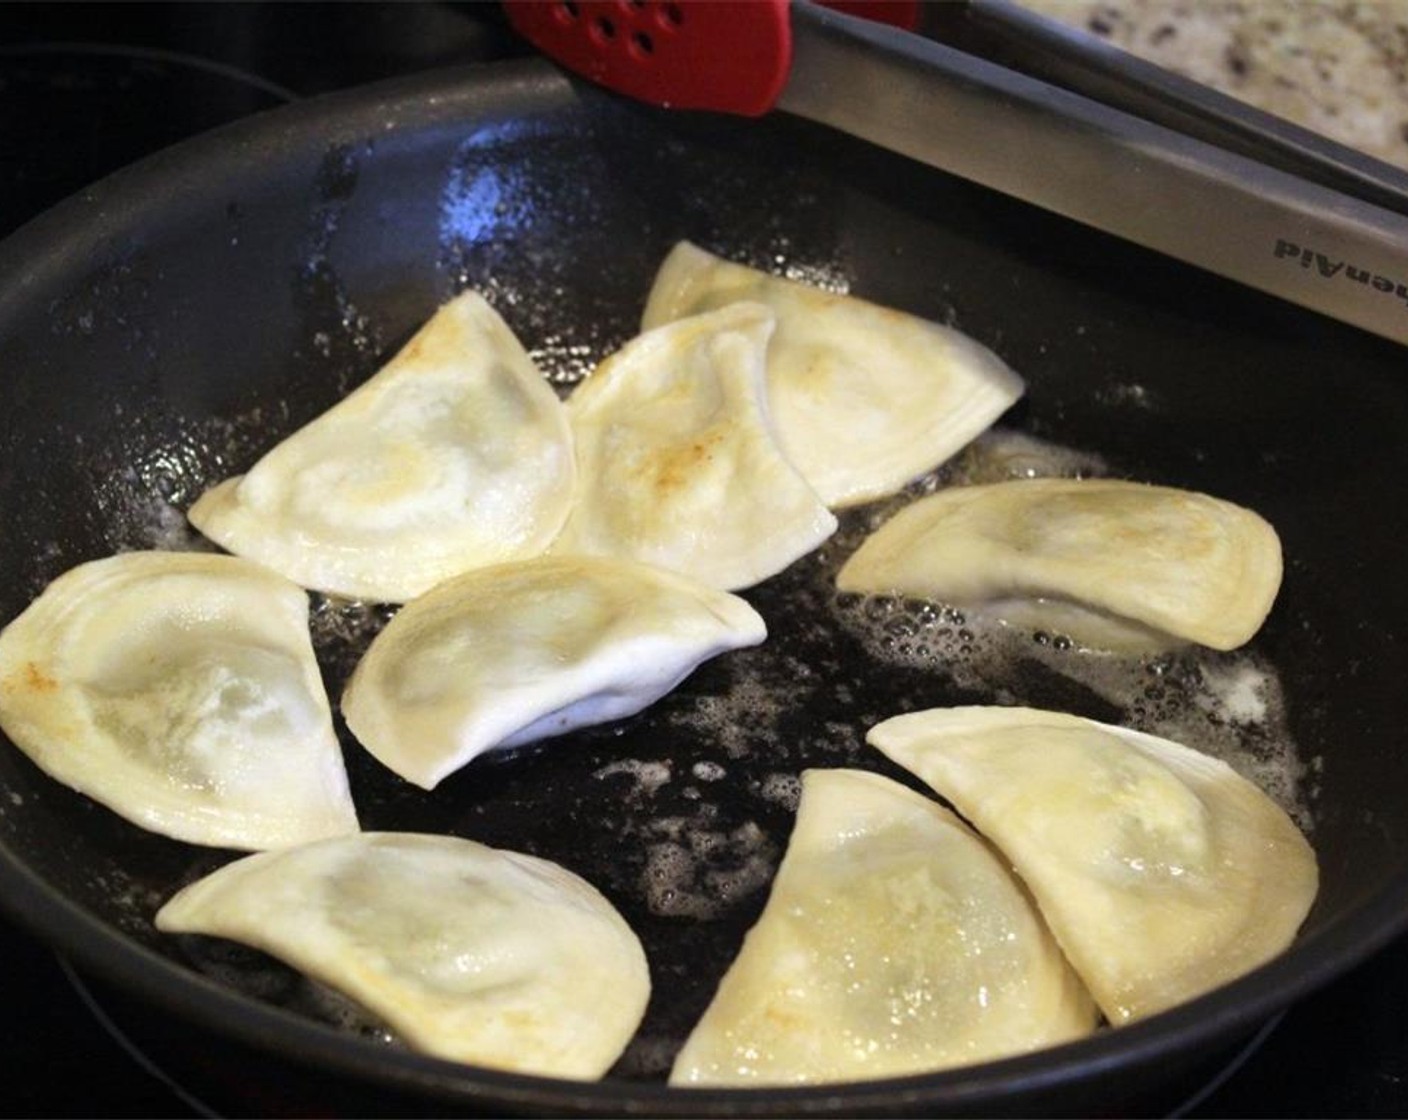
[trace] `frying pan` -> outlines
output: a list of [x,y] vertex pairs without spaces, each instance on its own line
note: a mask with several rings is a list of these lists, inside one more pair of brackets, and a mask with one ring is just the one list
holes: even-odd
[[[542,62],[520,62],[420,76],[295,105],[188,142],[114,176],[30,224],[0,246],[0,360],[7,404],[0,416],[0,619],[13,618],[51,578],[75,564],[126,548],[193,545],[178,515],[208,483],[235,472],[371,373],[445,297],[470,284],[487,294],[554,379],[569,383],[632,334],[656,263],[680,236],[752,264],[841,285],[876,301],[952,323],[996,349],[1030,384],[1006,427],[1100,455],[1115,474],[1209,491],[1259,510],[1280,530],[1288,563],[1282,595],[1253,651],[1282,681],[1324,885],[1291,950],[1244,979],[1149,1020],[1038,1054],[932,1076],[816,1089],[687,1093],[665,1089],[659,1074],[757,914],[791,822],[787,802],[767,795],[805,766],[886,767],[860,740],[873,718],[922,706],[1003,699],[1119,719],[1108,700],[1038,658],[1016,658],[999,680],[882,658],[837,616],[825,577],[864,525],[852,519],[836,543],[747,594],[771,624],[764,647],[707,665],[660,705],[624,723],[476,762],[429,794],[394,779],[348,739],[345,754],[364,827],[450,832],[555,859],[597,883],[641,934],[657,987],[638,1041],[602,1084],[582,1085],[451,1065],[385,1045],[373,1027],[271,961],[218,943],[157,936],[150,916],[173,890],[231,857],[147,834],[48,779],[7,743],[0,743],[0,896],[8,909],[88,970],[225,1043],[258,1074],[276,1066],[307,1069],[369,1094],[398,1093],[424,1111],[706,1115],[1084,1113],[1123,1110],[1353,965],[1408,925],[1408,783],[1402,712],[1405,541],[1400,480],[1408,469],[1408,398],[1400,348],[786,116],[750,122],[659,112],[574,84]],[[314,633],[334,696],[381,613],[315,600]],[[686,878],[662,876],[650,857],[672,844],[693,857]]]

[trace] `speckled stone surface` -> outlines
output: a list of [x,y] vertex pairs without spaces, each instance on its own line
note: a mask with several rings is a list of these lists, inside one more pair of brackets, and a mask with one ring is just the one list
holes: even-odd
[[1408,0],[1353,2],[1346,0],[1022,0],[1026,7],[1092,33],[1136,55],[1396,165],[1408,168]]

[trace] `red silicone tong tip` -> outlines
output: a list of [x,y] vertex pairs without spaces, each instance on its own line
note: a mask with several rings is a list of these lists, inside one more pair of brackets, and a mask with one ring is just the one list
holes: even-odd
[[753,0],[725,3],[673,0],[513,0],[504,6],[514,27],[540,50],[574,72],[618,92],[658,105],[757,116],[773,107],[791,66],[791,35],[787,0]]
[[[656,105],[758,116],[772,108],[783,88],[792,64],[792,40],[788,0],[509,0],[505,5],[511,24],[537,48],[577,74],[616,91]],[[819,0],[824,6],[912,30],[919,24],[920,0]]]

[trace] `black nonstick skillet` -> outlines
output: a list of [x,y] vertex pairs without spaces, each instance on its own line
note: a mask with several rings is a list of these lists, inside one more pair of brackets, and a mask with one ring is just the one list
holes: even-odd
[[[1402,436],[1408,414],[1400,348],[785,117],[750,124],[653,112],[569,83],[544,64],[518,64],[431,75],[310,102],[198,139],[103,183],[23,229],[0,248],[1,504],[5,521],[0,618],[8,620],[65,567],[124,548],[190,544],[177,515],[205,484],[245,465],[368,373],[445,297],[467,284],[485,291],[552,375],[568,382],[632,333],[655,263],[679,236],[758,265],[844,284],[859,295],[950,322],[990,345],[1029,380],[1029,396],[1004,426],[1101,456],[1118,474],[1215,492],[1258,509],[1280,529],[1288,562],[1286,586],[1255,651],[1280,676],[1325,882],[1298,944],[1258,973],[1166,1015],[1059,1050],[946,1075],[819,1090],[684,1094],[663,1089],[657,1071],[756,913],[791,820],[784,799],[765,796],[805,765],[882,765],[858,744],[866,717],[924,705],[1011,697],[1110,718],[1109,702],[1038,663],[1019,663],[999,682],[877,659],[853,627],[822,625],[835,607],[823,580],[834,549],[749,594],[774,629],[764,652],[711,665],[658,710],[618,726],[477,764],[429,796],[391,778],[349,741],[347,756],[364,825],[449,831],[554,857],[598,882],[638,927],[652,955],[658,994],[637,1047],[602,1085],[580,1086],[445,1065],[384,1045],[292,976],[246,954],[199,951],[154,934],[149,916],[173,888],[227,858],[145,834],[51,782],[6,743],[0,754],[0,892],[7,908],[87,968],[246,1053],[456,1109],[733,1114],[1109,1111],[1241,1036],[1368,954],[1408,923],[1408,766],[1402,758]],[[321,603],[316,624],[330,687],[339,689],[368,617]],[[668,899],[652,892],[650,853],[682,836],[706,849]]]

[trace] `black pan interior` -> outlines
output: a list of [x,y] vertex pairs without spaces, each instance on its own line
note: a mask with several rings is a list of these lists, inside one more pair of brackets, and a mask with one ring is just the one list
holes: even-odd
[[[1403,726],[1405,567],[1402,479],[1408,476],[1408,390],[1401,349],[815,127],[784,118],[747,122],[655,112],[570,84],[544,65],[513,65],[417,78],[278,111],[182,146],[103,183],[21,231],[0,249],[0,512],[0,621],[12,618],[58,573],[121,549],[193,545],[179,514],[206,485],[238,470],[372,372],[444,298],[469,285],[484,291],[553,378],[567,386],[633,333],[655,266],[677,238],[955,325],[994,348],[1030,385],[1005,427],[1099,455],[1113,474],[1212,492],[1261,511],[1281,532],[1288,566],[1280,601],[1252,651],[1284,684],[1285,720],[1305,767],[1295,792],[1322,864],[1322,892],[1295,949],[1263,971],[1178,1011],[1074,1046],[969,1072],[833,1091],[687,1095],[665,1092],[659,1076],[760,907],[790,826],[789,784],[803,767],[846,765],[893,771],[861,742],[866,726],[893,713],[936,704],[1021,701],[1118,721],[1121,707],[1037,657],[1011,657],[1000,681],[951,669],[970,654],[952,634],[928,662],[879,657],[827,582],[874,512],[850,514],[837,542],[748,594],[771,626],[767,645],[708,664],[658,707],[630,721],[474,763],[430,794],[395,779],[347,738],[346,757],[364,827],[446,831],[556,859],[598,884],[643,936],[658,991],[638,1041],[603,1086],[577,1087],[448,1066],[389,1048],[319,993],[256,954],[156,935],[149,918],[173,889],[229,858],[147,834],[50,781],[5,742],[0,750],[0,883],[7,905],[90,968],[202,1025],[349,1077],[503,1109],[676,1112],[1081,1111],[1119,1099],[1109,1072],[1150,1077],[1240,1033],[1381,944],[1408,920],[1408,775]],[[384,612],[316,600],[315,632],[333,697]],[[1150,687],[1177,690],[1177,659],[1160,666]]]

